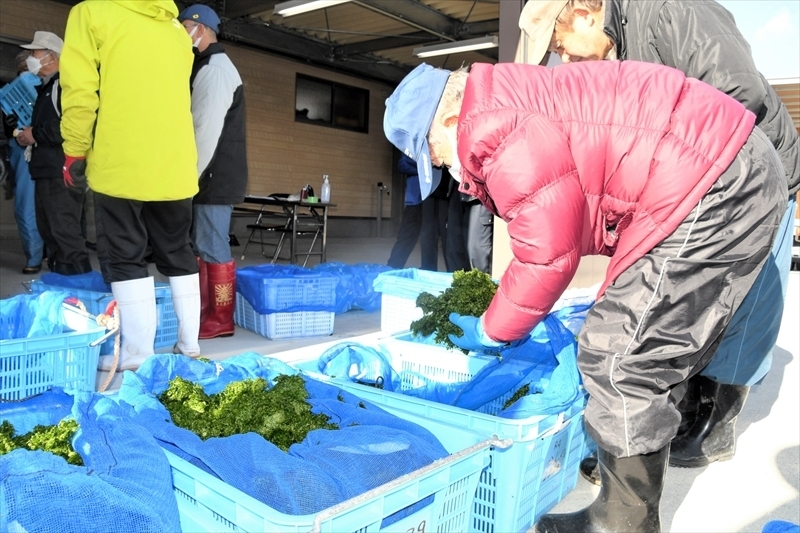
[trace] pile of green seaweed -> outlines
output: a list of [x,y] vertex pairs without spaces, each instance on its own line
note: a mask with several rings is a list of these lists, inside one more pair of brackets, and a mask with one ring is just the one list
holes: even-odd
[[71,442],[74,435],[78,429],[78,422],[69,418],[61,420],[57,425],[38,425],[31,431],[22,435],[15,436],[15,429],[7,419],[0,423],[0,456],[17,449],[39,450],[49,452],[62,457],[70,464],[82,466],[83,462],[82,458],[74,449]]
[[416,301],[416,305],[423,310],[423,317],[411,323],[410,329],[413,334],[427,337],[432,334],[436,343],[452,349],[457,347],[448,338],[449,333],[458,336],[463,335],[463,331],[449,320],[450,313],[454,312],[459,314],[479,317],[485,312],[492,300],[497,290],[497,285],[488,274],[476,269],[468,271],[459,270],[453,273],[452,285],[437,296],[424,292],[419,295]]
[[307,402],[308,394],[303,378],[298,375],[281,375],[276,377],[275,384],[271,387],[262,377],[229,383],[222,392],[211,395],[206,394],[200,385],[178,377],[171,380],[167,388],[158,398],[171,414],[173,423],[182,428],[190,430],[204,440],[211,438],[251,432],[257,433],[286,452],[292,444],[302,442],[308,433],[316,429],[338,429],[337,425],[329,422],[327,415],[311,413],[311,405]]

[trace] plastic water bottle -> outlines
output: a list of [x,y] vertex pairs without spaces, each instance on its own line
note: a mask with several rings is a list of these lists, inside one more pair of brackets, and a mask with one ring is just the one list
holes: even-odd
[[330,202],[331,189],[328,175],[323,175],[323,182],[321,188],[321,192],[320,201],[324,203]]

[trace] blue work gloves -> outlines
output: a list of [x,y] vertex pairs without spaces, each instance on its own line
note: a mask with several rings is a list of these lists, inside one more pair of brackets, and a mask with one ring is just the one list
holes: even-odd
[[462,349],[479,352],[498,352],[502,348],[508,345],[507,343],[496,341],[490,338],[483,329],[480,317],[468,316],[462,316],[457,313],[450,313],[449,320],[454,324],[462,329],[464,333],[462,336],[458,337],[452,334],[447,335],[451,342]]

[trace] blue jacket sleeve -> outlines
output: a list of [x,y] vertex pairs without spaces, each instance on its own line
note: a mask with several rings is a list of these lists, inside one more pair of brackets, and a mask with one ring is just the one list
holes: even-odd
[[411,175],[417,176],[418,175],[416,162],[412,159],[404,154],[403,154],[398,162],[398,171],[403,174],[410,176]]

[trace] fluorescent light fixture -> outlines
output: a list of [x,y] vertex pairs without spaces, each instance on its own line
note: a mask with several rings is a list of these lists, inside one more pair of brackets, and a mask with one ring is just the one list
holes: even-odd
[[351,1],[349,0],[291,0],[289,1],[275,5],[273,13],[285,17],[291,16],[316,10],[322,9]]
[[423,58],[427,57],[451,54],[498,47],[498,36],[486,36],[484,37],[476,38],[442,44],[418,47],[414,48],[412,54],[417,57]]

